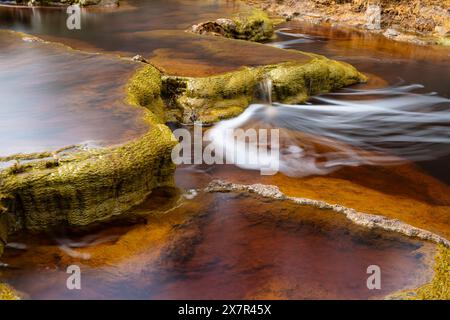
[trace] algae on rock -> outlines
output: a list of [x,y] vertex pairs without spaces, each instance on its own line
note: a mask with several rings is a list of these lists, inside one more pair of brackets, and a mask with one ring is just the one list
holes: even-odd
[[431,282],[415,290],[414,291],[416,295],[415,298],[422,300],[450,300],[450,248],[440,245],[438,249],[438,253],[436,254],[435,261],[434,269],[435,273],[433,278]]
[[233,117],[241,113],[252,101],[256,87],[264,78],[270,78],[273,84],[272,95],[275,100],[291,104],[305,102],[310,95],[337,89],[353,84],[365,81],[366,77],[349,64],[328,59],[322,56],[309,54],[302,54],[310,57],[310,61],[293,61],[251,68],[245,67],[239,70],[207,77],[193,77],[163,76],[162,93],[163,97],[167,99],[170,110],[169,112],[175,119],[184,123],[190,123],[197,121],[208,123],[216,122],[222,119]]
[[208,21],[192,26],[191,31],[195,33],[201,34],[220,35],[229,38],[253,41],[259,42],[271,39],[274,34],[274,29],[272,21],[265,12],[255,9],[249,13],[241,13],[230,19],[226,18],[218,19],[214,21]]
[[[107,219],[123,213],[146,198],[155,187],[173,185],[173,175],[175,167],[171,159],[172,148],[177,142],[169,128],[163,124],[158,116],[143,107],[143,119],[148,123],[149,129],[144,135],[122,145],[90,150],[79,150],[57,153],[51,158],[39,159],[21,164],[20,154],[16,160],[20,162],[14,168],[0,171],[0,206],[4,208],[0,218],[8,220],[0,225],[0,232],[6,224],[10,233],[21,229],[34,230],[43,230],[63,224],[70,226],[82,226]],[[162,103],[159,93],[161,82],[152,83],[154,92],[138,90],[143,93],[139,96],[133,96],[135,83],[131,81],[128,100],[139,106],[144,105],[150,110]],[[160,77],[159,72],[154,67],[146,66],[145,71],[139,70],[138,75],[143,72],[154,75],[153,79]]]
[[20,300],[20,296],[8,285],[0,283],[0,300]]

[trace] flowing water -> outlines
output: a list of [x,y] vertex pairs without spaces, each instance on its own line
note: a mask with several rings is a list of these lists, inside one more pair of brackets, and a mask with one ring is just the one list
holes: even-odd
[[[40,9],[0,7],[0,28],[29,33],[82,50],[131,56],[140,53],[169,73],[196,76],[232,70],[240,66],[279,62],[293,56],[289,51],[277,51],[276,47],[314,52],[351,63],[370,76],[370,82],[331,94],[315,97],[304,105],[286,106],[272,100],[268,78],[261,85],[261,98],[269,103],[250,106],[242,116],[213,128],[244,127],[281,128],[282,174],[262,178],[257,172],[229,166],[184,165],[176,171],[177,187],[188,191],[180,195],[178,190],[159,190],[133,211],[143,217],[138,221],[118,221],[88,230],[57,230],[47,235],[20,234],[13,237],[1,260],[0,278],[32,298],[281,298],[380,298],[391,292],[417,286],[429,279],[431,245],[393,234],[355,227],[337,213],[236,193],[205,194],[200,190],[216,177],[242,183],[265,183],[278,185],[285,193],[342,204],[363,211],[400,219],[448,237],[450,232],[449,195],[450,169],[448,165],[450,54],[448,49],[395,43],[377,36],[341,29],[290,22],[280,26],[277,38],[264,46],[213,37],[198,37],[184,32],[191,24],[233,14],[247,8],[235,1],[136,1],[124,2],[119,9],[83,9],[82,30],[70,31],[65,28],[66,12],[59,8]],[[136,66],[112,56],[81,53],[22,40],[0,31],[0,52],[1,106],[0,133],[11,140],[0,142],[0,155],[23,151],[31,152],[86,141],[115,144],[138,134],[145,128],[136,120],[138,114],[122,102],[123,84]],[[82,291],[66,290],[66,266],[78,264],[83,270]],[[367,266],[377,264],[384,270],[382,291],[366,289]]]

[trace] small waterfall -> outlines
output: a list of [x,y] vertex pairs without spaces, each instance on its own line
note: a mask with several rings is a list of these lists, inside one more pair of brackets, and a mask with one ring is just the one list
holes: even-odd
[[272,88],[273,86],[272,79],[266,76],[263,79],[259,84],[258,87],[258,92],[264,104],[272,105]]

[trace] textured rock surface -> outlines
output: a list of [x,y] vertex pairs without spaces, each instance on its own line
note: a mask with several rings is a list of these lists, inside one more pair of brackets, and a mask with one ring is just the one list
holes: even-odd
[[306,101],[310,95],[337,89],[366,80],[365,76],[358,72],[355,68],[348,64],[328,59],[322,56],[304,53],[310,57],[309,61],[298,62],[294,61],[283,63],[252,68],[248,68],[209,77],[177,77],[167,76],[163,77],[163,95],[171,101],[172,116],[184,123],[191,123],[195,121],[200,121],[208,123],[235,116],[242,112],[251,102],[256,87],[264,78],[270,78],[273,83],[273,90],[272,95],[274,100],[286,103],[301,103]]
[[10,232],[22,229],[35,230],[43,230],[62,224],[73,226],[81,226],[104,220],[123,213],[146,198],[154,187],[173,185],[173,173],[175,168],[171,160],[171,151],[176,142],[169,128],[160,122],[160,119],[149,110],[157,108],[162,102],[159,94],[161,81],[159,72],[150,65],[137,72],[138,77],[141,73],[147,74],[147,82],[141,84],[143,94],[139,98],[133,95],[136,78],[131,79],[129,87],[129,100],[138,107],[149,108],[142,114],[149,127],[149,131],[142,136],[122,145],[103,148],[86,150],[75,148],[55,153],[49,159],[46,152],[33,161],[19,162],[27,155],[16,155],[17,164],[0,172],[0,204],[3,208],[1,231],[7,223]]
[[254,10],[249,14],[240,14],[230,19],[226,18],[223,18],[212,21],[205,22],[192,26],[191,31],[200,34],[206,34],[224,36],[224,37],[238,39],[254,41],[262,41],[267,40],[273,37],[274,33],[273,23],[267,15],[267,14],[259,10]]
[[400,35],[390,38],[398,41],[422,44],[440,44],[449,45],[450,15],[450,0],[426,0],[422,1],[408,0],[388,0],[370,1],[354,0],[342,1],[320,0],[306,0],[302,1],[292,0],[245,0],[250,4],[277,15],[282,16],[289,20],[293,19],[316,23],[330,23],[383,33],[387,28],[396,28]]
[[5,284],[0,283],[0,300],[20,300],[20,296],[9,286]]

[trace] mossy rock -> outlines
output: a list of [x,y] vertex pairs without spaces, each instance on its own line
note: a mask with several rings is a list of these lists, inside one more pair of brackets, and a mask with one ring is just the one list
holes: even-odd
[[8,285],[0,283],[0,300],[19,300],[21,299],[17,292],[16,292]]
[[190,123],[197,121],[209,123],[236,116],[244,110],[251,102],[258,84],[264,79],[269,78],[273,82],[272,95],[276,101],[292,104],[305,102],[310,95],[327,92],[360,82],[366,81],[366,77],[349,64],[328,59],[322,56],[309,54],[302,54],[311,56],[308,62],[294,61],[258,67],[245,67],[239,70],[207,77],[181,77],[163,76],[162,93],[171,108],[171,114],[175,119],[184,123]]
[[207,34],[223,36],[229,38],[253,41],[259,42],[268,40],[272,38],[274,34],[274,29],[273,22],[265,12],[260,10],[255,9],[248,13],[242,13],[235,16],[230,19],[226,18],[218,19],[214,21],[209,21],[194,25],[191,29],[192,32],[200,34]]
[[[0,238],[5,243],[5,227],[10,233],[22,229],[33,230],[45,230],[59,225],[82,226],[109,219],[121,214],[142,201],[150,194],[153,188],[161,186],[172,186],[175,167],[171,159],[171,150],[177,142],[169,128],[162,123],[159,117],[154,115],[150,110],[162,103],[160,96],[160,74],[154,67],[147,66],[143,69],[138,71],[137,75],[146,74],[146,82],[140,88],[141,96],[134,95],[136,86],[132,78],[128,89],[129,95],[128,101],[140,106],[130,106],[130,108],[142,108],[143,119],[149,126],[148,131],[140,137],[121,145],[89,150],[79,149],[55,153],[52,158],[43,158],[21,163],[23,155],[17,155],[18,165],[0,172],[0,207],[3,208],[0,218]],[[149,93],[149,88],[155,91]]]
[[[67,5],[72,5],[77,4],[84,7],[88,6],[97,5],[101,5],[103,2],[103,0],[16,0],[17,5],[18,4],[26,4],[30,6],[44,6]],[[105,2],[105,5],[118,5],[119,1],[118,0],[114,0],[114,1]]]

